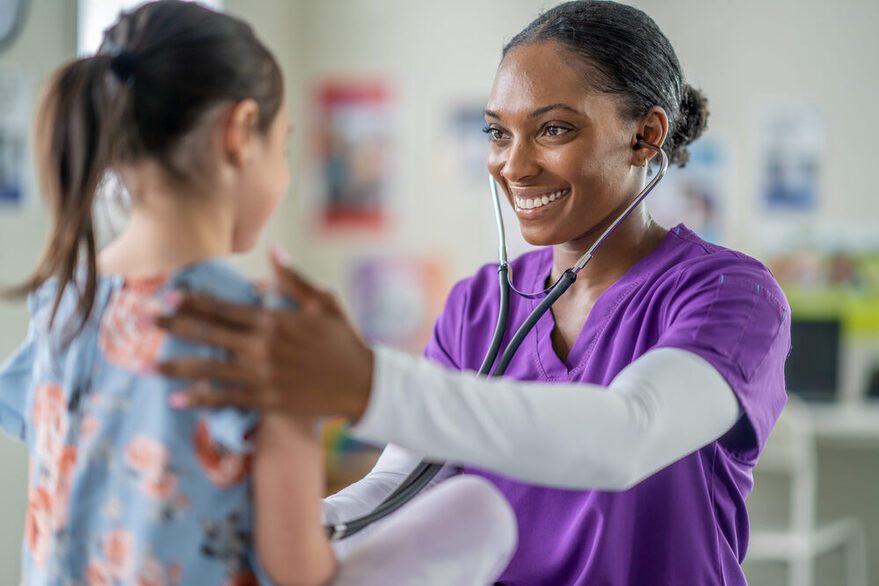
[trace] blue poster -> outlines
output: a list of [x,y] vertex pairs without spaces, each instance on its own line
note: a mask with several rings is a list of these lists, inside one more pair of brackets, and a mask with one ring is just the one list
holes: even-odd
[[31,165],[31,159],[29,149],[29,129],[32,118],[31,109],[32,82],[28,75],[6,72],[0,72],[0,210],[21,207],[26,197]]

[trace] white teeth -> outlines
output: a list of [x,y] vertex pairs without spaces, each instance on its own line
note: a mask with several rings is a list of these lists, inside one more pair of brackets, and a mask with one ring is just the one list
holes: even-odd
[[518,208],[528,210],[541,207],[562,198],[567,192],[567,190],[561,190],[547,195],[539,196],[532,198],[524,198],[516,196],[514,200]]

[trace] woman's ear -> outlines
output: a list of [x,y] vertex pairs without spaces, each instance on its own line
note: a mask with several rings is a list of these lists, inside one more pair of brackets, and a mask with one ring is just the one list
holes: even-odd
[[633,138],[632,146],[634,150],[632,162],[633,166],[645,166],[656,153],[654,150],[644,147],[639,147],[637,143],[641,140],[657,146],[662,146],[666,138],[668,131],[668,118],[663,108],[656,106],[652,106],[648,111],[638,125],[636,134]]
[[258,120],[259,111],[258,106],[253,99],[246,99],[232,105],[224,118],[224,126],[222,130],[224,154],[229,163],[237,167],[241,167],[249,161],[252,155],[254,138]]

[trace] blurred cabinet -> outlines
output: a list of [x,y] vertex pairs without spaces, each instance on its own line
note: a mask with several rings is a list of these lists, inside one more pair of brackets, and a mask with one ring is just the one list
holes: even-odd
[[[863,561],[857,561],[866,553],[868,584],[879,586],[879,445],[879,404],[860,403],[840,404],[804,404],[793,397],[793,405],[780,421],[755,472],[756,483],[754,493],[748,501],[753,537],[744,566],[751,586],[777,586],[781,584],[796,584],[800,586],[839,586],[850,583],[867,583],[860,574]],[[812,554],[808,573],[803,558],[807,552]],[[862,530],[866,538],[861,546],[858,535]],[[799,557],[799,565],[789,563]],[[845,581],[848,574],[855,582]]]

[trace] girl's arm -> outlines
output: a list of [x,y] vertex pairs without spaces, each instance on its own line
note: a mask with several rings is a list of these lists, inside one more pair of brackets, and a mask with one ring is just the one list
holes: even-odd
[[321,523],[321,499],[324,481],[322,455],[315,421],[267,414],[262,419],[256,441],[253,471],[255,526],[255,542],[261,565],[271,579],[279,586],[316,586],[329,583],[335,571],[336,561]]

